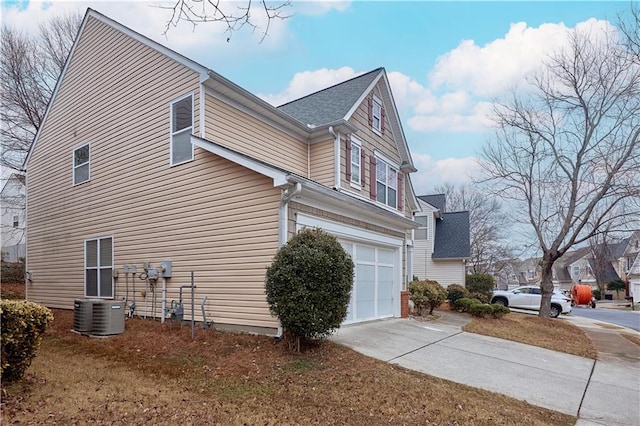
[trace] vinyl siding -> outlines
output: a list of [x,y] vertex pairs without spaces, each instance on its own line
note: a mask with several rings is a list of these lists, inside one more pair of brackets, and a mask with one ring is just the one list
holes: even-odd
[[250,115],[231,106],[211,95],[205,94],[205,131],[207,139],[270,164],[303,176],[308,176],[307,153],[308,148],[306,143],[296,139],[283,131],[269,125]]
[[334,178],[335,172],[334,140],[327,140],[329,141],[315,143],[310,145],[310,174],[309,178],[327,186],[333,187],[336,183]]
[[[170,167],[170,101],[189,93],[194,95],[194,134],[199,130],[199,75],[148,47],[91,18],[80,40],[28,166],[28,269],[33,275],[33,282],[27,286],[28,298],[51,307],[72,308],[74,299],[84,296],[84,239],[112,236],[114,240],[114,266],[121,271],[123,264],[133,264],[142,272],[142,263],[147,261],[157,267],[162,260],[172,260],[173,275],[167,282],[167,303],[178,298],[179,286],[189,284],[192,270],[195,276],[196,319],[200,319],[200,301],[207,295],[206,318],[216,323],[275,328],[278,322],[270,315],[264,292],[264,273],[278,246],[278,209],[280,194],[270,179],[197,148],[194,161]],[[91,145],[90,182],[72,186],[72,150],[88,141]],[[137,314],[151,314],[151,300],[145,303],[141,293],[146,283],[136,278]],[[116,287],[116,299],[125,297],[127,282],[132,290],[132,279],[121,272]],[[160,315],[160,281],[156,291],[156,314]],[[190,307],[187,302],[185,318],[189,317]]]
[[[465,263],[461,260],[432,260],[433,246],[433,228],[430,226],[428,239],[415,239],[413,253],[413,274],[420,279],[427,279],[436,281],[445,288],[451,284],[456,284],[465,285]],[[430,217],[430,224],[434,222]]]

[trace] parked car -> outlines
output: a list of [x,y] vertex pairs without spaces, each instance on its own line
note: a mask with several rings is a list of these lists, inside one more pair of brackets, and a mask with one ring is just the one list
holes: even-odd
[[[493,304],[498,304],[512,308],[525,309],[539,311],[541,300],[541,289],[536,286],[522,286],[511,290],[494,290],[491,302]],[[570,313],[572,308],[571,303],[571,299],[560,292],[554,290],[551,297],[550,317],[557,318],[561,313],[566,314]]]

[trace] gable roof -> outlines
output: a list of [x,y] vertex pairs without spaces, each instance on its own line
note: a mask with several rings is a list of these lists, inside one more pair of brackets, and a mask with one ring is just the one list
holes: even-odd
[[1,193],[3,193],[10,188],[10,184],[16,184],[21,187],[24,187],[26,179],[25,180],[25,175],[16,173],[12,173],[6,181],[2,188]]
[[445,194],[434,194],[432,195],[426,195],[418,196],[418,200],[419,199],[436,208],[444,213],[446,210],[446,198]]
[[376,80],[383,68],[377,68],[377,69],[343,82],[281,105],[278,109],[290,115],[299,121],[311,127],[316,127],[324,124],[331,123],[346,117],[353,106],[368,89],[374,80]]
[[465,259],[470,257],[470,236],[469,211],[444,213],[441,218],[436,220],[434,250],[432,256],[433,259]]
[[332,123],[349,120],[359,106],[378,83],[382,81],[381,90],[382,102],[385,107],[394,139],[402,161],[400,168],[405,171],[412,172],[418,171],[414,166],[391,90],[385,69],[381,67],[330,87],[289,102],[278,107],[278,109],[290,115],[305,124],[311,129],[321,126],[327,126]]

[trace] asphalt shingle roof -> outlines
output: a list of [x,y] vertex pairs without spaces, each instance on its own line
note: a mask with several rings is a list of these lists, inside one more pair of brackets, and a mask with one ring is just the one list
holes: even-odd
[[356,103],[365,91],[380,73],[384,68],[378,68],[367,73],[285,104],[278,107],[279,110],[291,116],[301,122],[308,125],[317,126],[334,122],[341,119],[345,118],[349,111]]
[[436,219],[434,250],[432,256],[433,259],[445,259],[466,258],[470,258],[470,236],[469,211],[456,212],[444,213],[441,219]]
[[442,212],[446,212],[446,198],[445,194],[436,194],[432,195],[426,195],[418,196],[419,199],[425,202],[438,209]]

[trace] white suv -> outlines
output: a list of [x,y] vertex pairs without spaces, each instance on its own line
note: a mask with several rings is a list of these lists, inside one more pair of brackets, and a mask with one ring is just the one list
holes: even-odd
[[[501,290],[494,290],[491,302],[493,304],[498,304],[512,308],[526,309],[539,311],[541,300],[541,289],[536,286],[523,286],[514,289],[505,291]],[[550,316],[555,318],[561,314],[567,314],[571,312],[571,299],[559,292],[553,291],[551,298]]]

